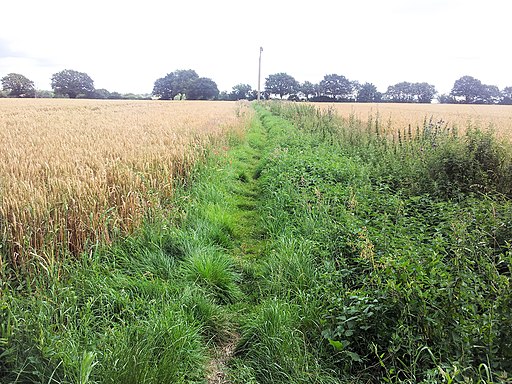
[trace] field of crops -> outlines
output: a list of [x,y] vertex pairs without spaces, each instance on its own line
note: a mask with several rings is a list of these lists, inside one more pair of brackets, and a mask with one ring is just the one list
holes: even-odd
[[[512,146],[500,139],[509,137],[507,109],[484,106],[478,118],[461,106],[448,106],[454,114],[443,114],[445,106],[392,105],[338,105],[278,102],[247,104],[204,102],[133,102],[66,100],[5,100],[0,102],[0,309],[0,383],[234,383],[456,383],[509,383],[512,376]],[[485,128],[494,123],[501,138]]]
[[317,106],[323,108],[334,108],[337,114],[347,119],[354,118],[363,122],[379,120],[383,128],[390,128],[391,130],[408,129],[410,124],[413,130],[418,126],[422,127],[425,121],[457,128],[461,131],[465,130],[468,126],[477,126],[483,129],[492,128],[499,137],[512,138],[512,107],[505,105],[474,105],[452,104],[415,104],[381,103],[338,103],[334,104],[316,103]]
[[129,233],[139,225],[148,211],[158,212],[158,207],[166,202],[172,194],[174,180],[184,175],[197,160],[202,158],[210,145],[218,143],[228,130],[240,128],[245,121],[247,107],[235,103],[189,102],[178,103],[151,101],[140,102],[75,100],[45,100],[1,99],[0,104],[0,238],[3,252],[9,262],[18,267],[28,267],[27,263],[34,258],[48,262],[64,253],[78,254],[89,244],[97,242],[109,242],[115,232]]

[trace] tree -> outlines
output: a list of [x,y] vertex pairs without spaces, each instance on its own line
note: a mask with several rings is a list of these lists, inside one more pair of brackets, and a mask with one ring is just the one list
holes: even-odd
[[401,82],[394,85],[389,86],[384,96],[385,100],[390,102],[403,103],[410,103],[414,102],[414,93],[412,83],[408,82]]
[[320,83],[320,87],[322,94],[334,99],[339,100],[345,100],[349,99],[352,94],[353,90],[353,85],[345,76],[334,74],[326,75],[325,74],[324,78]]
[[299,90],[304,96],[308,101],[311,97],[317,96],[317,92],[318,86],[308,81],[305,81],[304,83],[300,85]]
[[108,99],[110,98],[111,94],[108,90],[104,89],[97,89],[93,92],[92,96],[93,98],[98,99]]
[[501,104],[512,105],[512,86],[508,86],[510,87],[505,87],[501,92]]
[[415,99],[420,103],[431,103],[434,97],[437,93],[437,91],[434,85],[429,84],[425,82],[421,83],[416,83],[412,84]]
[[165,77],[157,79],[154,84],[153,95],[162,100],[172,100],[179,94],[186,95],[193,82],[200,78],[194,70],[188,70],[177,70],[166,75]]
[[14,73],[10,73],[1,79],[2,86],[4,91],[6,91],[8,96],[15,97],[34,97],[35,93],[34,82],[30,80],[24,76],[20,74]]
[[360,88],[357,94],[356,101],[359,102],[376,102],[380,101],[382,97],[381,93],[377,91],[377,88],[374,84],[370,83],[364,83]]
[[467,104],[476,103],[478,100],[479,96],[481,96],[483,88],[481,81],[471,76],[464,76],[459,79],[455,81],[454,85],[450,94],[455,97],[461,97],[463,98],[462,102]]
[[502,98],[501,92],[500,92],[498,87],[494,85],[489,85],[483,84],[481,93],[478,97],[477,95],[476,103],[483,104],[499,104]]
[[202,77],[197,79],[190,84],[185,91],[186,98],[192,100],[211,100],[217,98],[219,94],[219,91],[216,83],[212,79]]
[[266,78],[265,87],[265,91],[271,94],[278,94],[282,100],[283,96],[293,94],[297,92],[299,87],[299,83],[291,76],[285,73],[278,73],[270,75]]
[[457,102],[457,101],[452,95],[446,94],[440,94],[437,98],[439,103],[444,104],[456,104]]
[[66,95],[70,98],[75,98],[80,95],[84,95],[87,97],[92,97],[95,89],[93,80],[85,73],[67,69],[60,72],[53,74],[51,81],[51,85],[56,95],[60,95],[61,96]]
[[437,92],[434,86],[424,82],[420,83],[402,82],[388,87],[387,91],[384,96],[386,101],[401,103],[431,103],[432,100]]
[[234,86],[233,85],[232,91],[230,94],[230,99],[232,100],[251,99],[252,97],[252,87],[248,84],[238,84]]

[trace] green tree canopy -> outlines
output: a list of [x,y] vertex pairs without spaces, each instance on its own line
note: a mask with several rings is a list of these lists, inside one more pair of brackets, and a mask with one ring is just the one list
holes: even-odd
[[419,83],[402,82],[388,87],[387,91],[384,96],[386,101],[401,103],[430,103],[436,94],[437,92],[434,86],[425,82]]
[[70,98],[75,98],[80,95],[84,95],[87,97],[92,97],[95,89],[93,80],[85,73],[67,69],[60,72],[53,74],[51,81],[51,85],[56,95],[62,96],[66,95]]
[[187,99],[194,100],[212,100],[217,98],[219,94],[219,91],[216,83],[212,79],[201,77],[192,82],[188,87],[185,92]]
[[276,94],[283,98],[283,96],[293,94],[297,92],[299,88],[299,83],[292,76],[285,73],[279,73],[270,75],[266,78],[265,87],[265,91],[271,94]]
[[233,85],[232,91],[230,94],[230,99],[235,100],[247,99],[251,99],[252,97],[252,87],[248,84],[238,84],[234,86]]
[[501,103],[504,104],[508,105],[512,105],[512,88],[510,85],[509,87],[505,87],[501,92]]
[[363,83],[365,84],[361,85],[358,91],[356,99],[357,102],[377,102],[381,100],[382,96],[383,95],[379,92],[378,92],[377,88],[374,84],[370,83]]
[[351,97],[353,90],[353,83],[344,76],[335,74],[324,75],[324,79],[319,83],[322,94],[331,98],[338,100],[343,99],[347,99]]
[[177,70],[166,75],[165,77],[157,79],[154,84],[153,95],[162,100],[173,100],[178,94],[187,95],[189,89],[193,82],[200,78],[199,77],[195,70]]
[[461,102],[469,104],[478,102],[479,95],[481,96],[483,89],[483,85],[481,81],[471,76],[464,76],[459,79],[455,81],[454,85],[450,94],[455,97],[462,98]]
[[29,79],[23,75],[15,73],[10,73],[1,79],[2,86],[4,91],[6,91],[8,96],[15,97],[34,97],[35,93],[34,82]]
[[317,96],[318,87],[319,86],[308,81],[305,81],[305,82],[301,84],[299,88],[299,92],[301,92],[308,101],[311,97]]

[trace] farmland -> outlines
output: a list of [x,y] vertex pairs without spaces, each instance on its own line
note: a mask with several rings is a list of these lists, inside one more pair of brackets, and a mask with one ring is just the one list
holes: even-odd
[[[354,106],[267,102],[250,107],[233,103],[41,101],[16,103],[7,99],[2,117],[2,144],[9,142],[8,166],[2,172],[3,202],[20,214],[1,222],[23,229],[24,249],[4,229],[2,279],[0,300],[0,381],[8,383],[33,382],[79,383],[380,383],[446,382],[507,383],[512,375],[512,294],[510,281],[512,260],[512,153],[506,129],[496,125],[497,136],[486,129],[490,121],[507,121],[507,110],[497,108],[489,115],[477,118],[468,112],[451,125],[440,124],[444,106],[429,106],[440,113],[433,124],[423,109],[415,115],[408,105],[387,117],[382,109],[399,107],[379,104],[379,118],[366,119],[368,110],[355,112]],[[65,201],[65,237],[55,236],[52,202]],[[68,217],[85,205],[82,225],[74,233]],[[104,212],[109,219],[91,233],[95,211]],[[85,233],[81,247],[71,250],[69,237]],[[32,234],[44,227],[49,232],[40,245]],[[6,187],[25,198],[15,205]],[[22,191],[35,186],[43,198],[32,200],[37,194]],[[113,189],[119,189],[118,198],[107,199]],[[466,118],[480,122],[462,125]],[[333,108],[347,107],[347,115]],[[25,155],[36,159],[23,164]],[[29,248],[30,254],[12,252]],[[127,209],[140,200],[135,210]]]
[[208,148],[219,143],[228,130],[239,129],[245,122],[234,103],[99,102],[83,100],[3,100],[0,105],[0,216],[2,220],[2,244],[8,261],[21,268],[28,267],[33,255],[44,261],[67,254],[77,255],[95,242],[109,242],[116,232],[129,233],[139,226],[147,212],[157,214],[171,197],[175,183],[187,173],[197,160],[203,159]]
[[510,140],[512,139],[512,115],[510,106],[488,105],[446,104],[415,104],[393,103],[338,103],[334,104],[316,103],[318,107],[324,109],[331,107],[335,110],[337,114],[347,120],[351,118],[356,119],[364,123],[378,119],[383,127],[393,131],[406,129],[411,125],[413,129],[424,124],[425,120],[456,128],[463,131],[469,126],[477,126],[481,128],[493,128],[498,136]]

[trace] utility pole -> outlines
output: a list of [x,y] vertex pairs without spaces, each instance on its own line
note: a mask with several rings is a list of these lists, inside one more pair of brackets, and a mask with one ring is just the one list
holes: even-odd
[[264,48],[260,47],[259,60],[258,80],[258,85],[257,100],[259,101],[261,97],[260,85],[261,79],[261,56],[263,49]]

